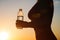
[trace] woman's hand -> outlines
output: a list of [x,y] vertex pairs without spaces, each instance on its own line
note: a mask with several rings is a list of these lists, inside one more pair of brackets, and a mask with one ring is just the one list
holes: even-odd
[[28,23],[29,22],[18,20],[16,20],[16,27],[19,28],[25,28],[29,26]]

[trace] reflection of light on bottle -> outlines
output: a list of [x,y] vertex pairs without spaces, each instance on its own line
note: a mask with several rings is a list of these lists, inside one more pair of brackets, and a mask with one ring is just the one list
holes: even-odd
[[19,11],[17,15],[17,20],[22,20],[22,22],[24,18],[23,15],[22,9],[19,9]]

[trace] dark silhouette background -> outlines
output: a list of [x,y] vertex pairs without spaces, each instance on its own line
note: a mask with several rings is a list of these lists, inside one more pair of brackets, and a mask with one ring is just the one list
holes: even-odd
[[51,25],[53,16],[54,9],[53,0],[38,0],[37,2],[32,8],[29,12],[28,15],[29,19],[31,19],[31,22],[22,21],[20,20],[16,20],[16,25],[17,29],[19,27],[25,28],[23,27],[27,28],[25,27],[30,27],[34,28],[36,35],[36,40],[57,40],[51,29]]

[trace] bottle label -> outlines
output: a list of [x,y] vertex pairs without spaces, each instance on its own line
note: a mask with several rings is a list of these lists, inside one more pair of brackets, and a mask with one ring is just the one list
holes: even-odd
[[23,16],[19,16],[18,15],[17,20],[22,20],[23,22]]

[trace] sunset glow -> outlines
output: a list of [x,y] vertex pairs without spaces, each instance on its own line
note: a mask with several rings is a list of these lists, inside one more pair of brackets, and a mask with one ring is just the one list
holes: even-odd
[[0,32],[0,40],[7,40],[8,36],[8,33],[6,32]]

